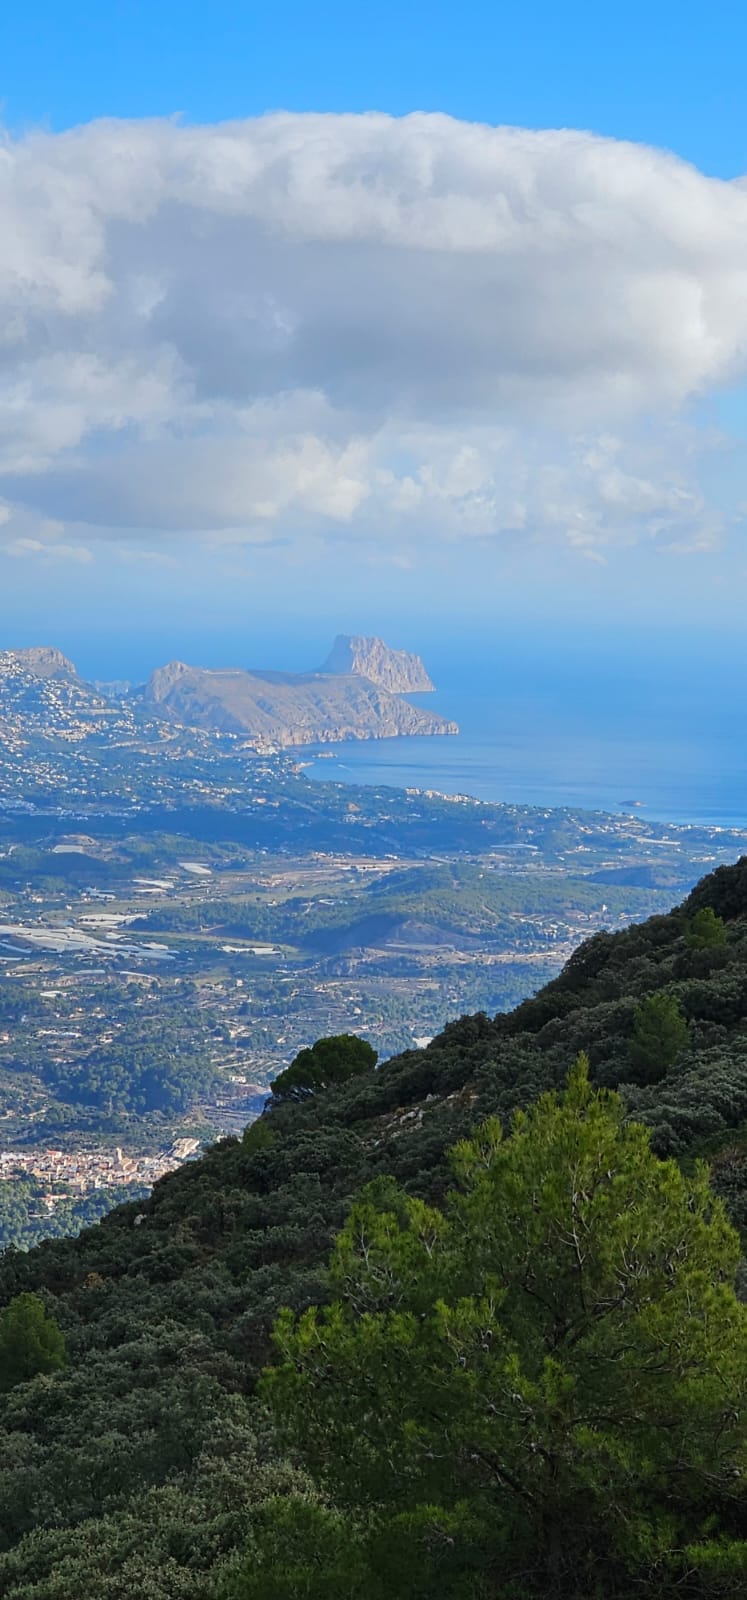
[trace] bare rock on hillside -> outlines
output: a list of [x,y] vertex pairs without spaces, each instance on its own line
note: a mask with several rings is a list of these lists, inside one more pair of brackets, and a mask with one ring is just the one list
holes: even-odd
[[433,691],[434,686],[420,657],[405,651],[392,649],[377,637],[351,636],[341,634],[336,637],[331,652],[319,671],[324,674],[360,676],[393,694],[406,694]]
[[73,680],[78,678],[77,670],[72,662],[56,648],[39,646],[5,652],[6,655],[14,660],[22,670],[37,678]]

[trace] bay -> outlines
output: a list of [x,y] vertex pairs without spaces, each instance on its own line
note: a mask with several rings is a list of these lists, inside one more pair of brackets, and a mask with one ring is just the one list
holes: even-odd
[[435,694],[413,697],[413,701],[459,722],[459,736],[343,743],[314,752],[308,774],[328,781],[425,789],[515,804],[583,807],[617,813],[633,810],[657,820],[743,827],[747,821],[747,725],[744,646],[741,640],[675,635],[643,639],[610,631],[572,639],[549,630],[491,640],[468,638],[433,640],[424,654],[439,688]]

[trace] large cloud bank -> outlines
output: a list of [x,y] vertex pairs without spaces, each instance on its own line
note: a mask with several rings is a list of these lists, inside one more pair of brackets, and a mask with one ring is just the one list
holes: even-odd
[[610,542],[658,537],[678,549],[709,543],[720,523],[697,484],[697,433],[688,420],[687,404],[747,374],[747,187],[710,179],[666,153],[578,133],[492,129],[425,114],[404,118],[280,114],[242,123],[193,128],[170,122],[99,122],[62,135],[34,133],[0,147],[0,541],[18,555],[51,547],[82,560],[94,539],[193,535],[222,540],[328,537],[423,544],[438,538],[559,538],[594,556]]

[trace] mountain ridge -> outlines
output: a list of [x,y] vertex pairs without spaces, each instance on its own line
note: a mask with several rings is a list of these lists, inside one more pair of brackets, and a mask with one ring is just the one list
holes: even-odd
[[66,679],[79,680],[79,675],[75,666],[60,650],[52,646],[34,646],[0,651],[0,659],[9,663],[16,663],[19,668],[41,679]]
[[436,735],[457,733],[457,725],[433,713],[423,711],[364,677],[352,674],[290,674],[251,672],[239,668],[203,669],[172,661],[152,674],[143,692],[143,703],[148,711],[177,723],[241,735],[283,748],[354,739],[398,737],[405,734]]
[[[349,669],[295,673],[246,669],[239,667],[203,668],[175,660],[155,669],[146,683],[133,691],[127,684],[88,683],[60,651],[48,645],[0,652],[0,686],[6,699],[12,691],[20,709],[39,698],[52,706],[62,729],[66,704],[80,712],[87,706],[99,717],[107,708],[133,725],[158,719],[181,728],[240,737],[261,751],[352,740],[377,739],[414,735],[429,736],[453,735],[459,731],[456,723],[410,703],[402,694],[433,687],[419,658],[391,650],[379,639],[348,640],[357,650],[345,660]],[[360,670],[368,664],[372,677]]]
[[[240,1545],[264,1494],[284,1494],[297,1480],[251,1397],[270,1350],[270,1329],[280,1304],[297,1311],[329,1297],[326,1254],[357,1190],[367,1183],[395,1180],[410,1194],[438,1204],[450,1182],[447,1150],[490,1114],[509,1124],[512,1113],[562,1084],[579,1047],[588,1050],[594,1084],[619,1088],[632,1115],[650,1126],[656,1151],[688,1163],[704,1152],[712,1157],[714,1185],[747,1240],[747,858],[704,879],[678,908],[618,933],[599,933],[579,948],[558,978],[510,1013],[456,1019],[425,1049],[407,1051],[359,1080],[296,1105],[276,1106],[240,1139],[224,1139],[201,1158],[158,1182],[147,1199],[123,1205],[76,1240],[56,1241],[0,1259],[0,1305],[22,1291],[40,1292],[65,1331],[72,1359],[69,1369],[20,1387],[0,1401],[0,1426],[13,1471],[0,1486],[0,1587],[10,1600],[49,1600],[74,1591],[77,1600],[126,1600],[145,1592],[151,1600],[200,1600],[213,1589],[215,1567]],[[653,1080],[636,1066],[630,1048],[637,1008],[656,993],[676,1001],[688,1028],[688,1047]],[[693,938],[695,914],[709,909],[724,922],[712,947]]]

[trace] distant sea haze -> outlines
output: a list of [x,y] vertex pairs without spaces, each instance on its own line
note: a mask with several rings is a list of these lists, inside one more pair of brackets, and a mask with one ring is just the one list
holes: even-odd
[[442,645],[422,652],[438,687],[426,702],[461,725],[458,738],[414,738],[329,747],[308,769],[312,777],[354,783],[408,786],[515,804],[580,807],[616,812],[634,809],[640,818],[741,827],[747,825],[747,659],[727,641],[673,638],[640,640],[621,636],[575,641],[573,649],[560,639],[504,639],[489,649],[466,645],[461,651]]

